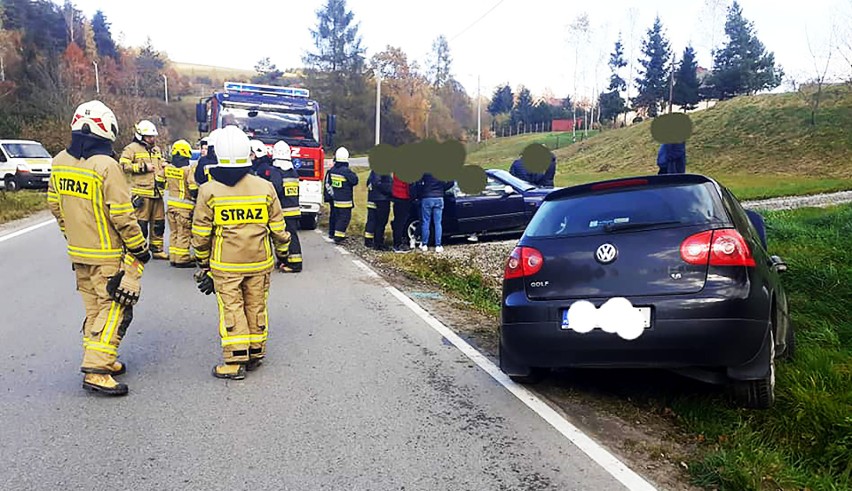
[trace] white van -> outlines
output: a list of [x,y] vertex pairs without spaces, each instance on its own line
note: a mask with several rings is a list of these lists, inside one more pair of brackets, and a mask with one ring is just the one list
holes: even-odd
[[0,140],[0,177],[6,191],[16,191],[22,188],[47,188],[51,170],[52,157],[48,152],[39,142],[27,140]]

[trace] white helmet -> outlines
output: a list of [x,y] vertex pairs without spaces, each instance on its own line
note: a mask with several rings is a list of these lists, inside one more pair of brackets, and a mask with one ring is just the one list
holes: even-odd
[[215,141],[217,137],[221,134],[222,130],[221,128],[217,128],[210,132],[206,138],[207,143],[208,147],[213,146],[215,146]]
[[71,131],[81,131],[84,133],[89,133],[111,141],[115,141],[118,131],[118,125],[117,120],[113,112],[101,101],[94,100],[78,105],[71,123]]
[[147,120],[142,120],[135,125],[135,133],[136,139],[141,140],[145,136],[158,136],[157,130],[154,124]]
[[215,152],[218,162],[218,167],[225,168],[238,168],[251,167],[251,162],[249,157],[252,152],[251,144],[248,136],[236,126],[228,126],[221,129],[220,133],[216,135],[215,144]]
[[348,150],[344,147],[339,147],[335,153],[335,161],[338,162],[343,162],[348,163],[349,161],[349,154]]
[[259,140],[254,139],[250,140],[251,148],[253,153],[255,157],[260,158],[264,156],[268,155],[268,150],[266,146],[263,142]]
[[273,159],[277,161],[280,160],[285,161],[291,161],[291,148],[286,142],[282,141],[278,141],[273,148]]

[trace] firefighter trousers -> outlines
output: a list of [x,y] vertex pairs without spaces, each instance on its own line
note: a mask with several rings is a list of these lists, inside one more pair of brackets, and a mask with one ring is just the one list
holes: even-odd
[[150,248],[151,252],[162,252],[164,248],[165,216],[165,209],[164,202],[162,197],[151,198],[147,197],[142,197],[142,206],[136,211],[136,215],[142,229],[142,232],[146,239],[150,238]]
[[114,265],[91,265],[74,263],[73,266],[76,276],[77,289],[83,299],[86,315],[82,330],[84,351],[81,372],[107,374],[111,373],[111,366],[116,361],[118,347],[132,319],[132,307],[126,307],[114,302],[108,293],[106,287],[108,280],[120,270],[120,264],[118,260]]
[[334,223],[333,230],[334,228],[334,233],[333,237],[335,241],[339,241],[345,239],[347,230],[351,219],[352,211],[352,207],[337,207],[333,209]]
[[329,211],[328,234],[329,239],[334,239],[334,232],[336,224],[337,212],[337,208],[335,208],[333,200],[329,202]]
[[169,246],[170,263],[181,264],[189,264],[192,260],[190,255],[191,233],[191,218],[192,210],[170,206],[167,212],[168,222],[170,231]]
[[390,201],[377,201],[368,203],[367,218],[364,235],[365,239],[365,245],[375,247],[380,247],[384,246],[384,237],[390,213]]
[[287,266],[294,270],[301,271],[303,262],[301,245],[298,234],[298,230],[300,222],[300,217],[286,217],[285,220],[286,230],[291,234],[291,241],[289,247],[289,252],[287,260]]
[[268,333],[268,317],[267,304],[270,282],[270,272],[255,274],[228,273],[212,270],[212,274],[219,308],[219,333],[225,363],[245,363],[252,359],[265,358]]

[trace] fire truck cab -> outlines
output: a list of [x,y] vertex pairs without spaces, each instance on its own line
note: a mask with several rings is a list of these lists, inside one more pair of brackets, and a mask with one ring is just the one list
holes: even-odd
[[[320,123],[320,109],[317,101],[310,99],[310,91],[303,88],[285,87],[229,82],[225,82],[223,91],[214,92],[212,96],[200,100],[196,107],[196,118],[200,135],[228,125],[236,125],[250,137],[262,141],[269,149],[271,155],[274,144],[279,141],[285,141],[290,145],[293,165],[300,177],[301,229],[315,229],[324,200],[323,185],[325,160]],[[329,136],[334,133],[334,117],[329,117]]]

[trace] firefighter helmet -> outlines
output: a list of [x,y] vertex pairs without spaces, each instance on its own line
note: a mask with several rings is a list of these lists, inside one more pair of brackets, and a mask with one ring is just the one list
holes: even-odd
[[262,141],[254,139],[250,141],[251,145],[252,152],[256,158],[260,158],[268,155],[268,150],[266,146]]
[[78,105],[71,123],[71,132],[80,131],[85,134],[91,134],[114,142],[118,133],[118,125],[117,120],[113,112],[101,101],[94,100]]
[[335,153],[335,161],[340,162],[349,163],[349,154],[348,150],[344,147],[339,147]]
[[236,126],[228,126],[221,129],[220,133],[216,135],[215,146],[215,152],[218,162],[218,167],[225,168],[238,168],[251,167],[251,162],[249,157],[252,152],[252,147],[248,136]]
[[159,136],[155,125],[151,122],[147,120],[142,120],[135,125],[135,135],[138,140],[142,140],[146,136]]
[[287,143],[283,141],[279,141],[274,145],[273,150],[273,159],[277,161],[282,160],[291,161],[291,148]]
[[192,150],[190,145],[187,141],[182,139],[175,142],[172,147],[171,154],[172,156],[179,155],[187,158],[191,158],[192,154]]

